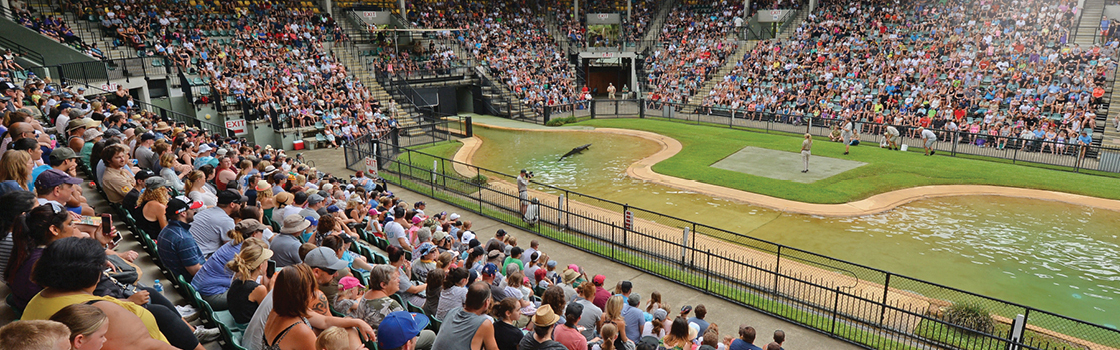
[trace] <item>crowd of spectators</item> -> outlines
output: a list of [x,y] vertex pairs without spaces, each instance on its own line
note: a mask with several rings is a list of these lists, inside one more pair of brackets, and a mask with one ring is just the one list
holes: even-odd
[[382,133],[396,125],[394,114],[372,96],[369,89],[351,75],[323,45],[323,41],[346,40],[345,36],[329,15],[320,13],[298,1],[264,2],[206,2],[195,4],[184,2],[163,3],[151,1],[123,3],[107,1],[85,1],[63,4],[63,8],[80,17],[97,21],[105,34],[137,49],[142,57],[159,56],[191,74],[197,74],[206,87],[193,103],[199,104],[212,103],[214,98],[227,98],[251,120],[268,119],[275,129],[318,126],[329,139],[343,141],[367,134]]
[[580,98],[573,82],[573,73],[565,53],[560,50],[548,31],[542,16],[535,14],[540,12],[527,4],[510,1],[459,3],[430,2],[416,5],[416,26],[423,28],[466,28],[459,31],[448,34],[466,48],[479,64],[486,67],[526,104],[539,110],[548,105],[573,103]]
[[[0,270],[21,320],[0,329],[0,345],[32,340],[81,348],[90,343],[116,348],[203,349],[202,344],[220,336],[217,329],[191,326],[201,312],[172,304],[161,292],[142,283],[136,272],[139,253],[116,249],[122,235],[100,217],[82,196],[85,175],[130,223],[136,234],[152,240],[161,269],[187,282],[213,310],[228,310],[234,321],[226,326],[243,332],[242,344],[250,349],[352,349],[365,340],[377,341],[381,348],[451,349],[482,346],[501,349],[708,349],[744,349],[755,340],[755,329],[743,325],[735,337],[720,336],[717,326],[704,321],[707,311],[702,305],[672,310],[655,291],[644,300],[633,283],[619,280],[611,289],[603,275],[591,275],[581,266],[554,261],[537,240],[519,244],[517,238],[501,229],[488,238],[458,214],[438,211],[423,202],[410,203],[388,191],[384,183],[361,173],[342,180],[290,159],[284,152],[176,124],[140,110],[112,95],[89,99],[76,88],[50,85],[50,93],[40,93],[40,81],[21,86],[0,80],[0,94],[5,97],[3,140],[0,144],[0,211]],[[356,252],[383,249],[372,262]],[[34,105],[46,98],[45,112]]]
[[1096,128],[1098,107],[1105,92],[1105,80],[1116,68],[1117,39],[1086,47],[1068,42],[1076,2],[998,0],[981,2],[927,2],[904,6],[887,1],[860,2],[824,1],[788,40],[765,40],[741,58],[733,70],[704,97],[704,107],[737,110],[749,118],[762,118],[762,112],[776,113],[794,120],[805,118],[850,119],[862,125],[857,132],[880,134],[888,123],[899,128],[905,136],[914,136],[919,127],[934,128],[945,141],[953,131],[971,133],[958,140],[984,147],[1006,148],[1007,139],[1016,137],[1045,142],[1032,149],[1064,154]]
[[[652,17],[659,9],[657,1],[651,0],[636,0],[631,3],[630,18],[626,16],[627,12],[626,3],[607,0],[593,0],[591,1],[579,1],[580,9],[578,18],[576,18],[572,1],[563,1],[555,5],[547,15],[556,17],[558,29],[572,43],[580,47],[587,45],[594,47],[616,46],[626,43],[634,43],[642,38],[648,30]],[[604,37],[595,33],[589,33],[586,24],[586,16],[593,13],[618,13],[622,19],[619,36],[615,37]]]
[[660,36],[661,47],[655,47],[646,61],[648,75],[646,79],[652,100],[676,103],[686,103],[705,83],[710,76],[722,66],[726,58],[737,50],[737,41],[732,36],[733,18],[742,14],[742,5],[724,1],[710,6],[689,6],[679,5],[668,14]]
[[13,1],[10,8],[14,16],[13,20],[29,29],[52,39],[60,43],[65,44],[92,57],[99,59],[106,58],[104,52],[98,47],[96,43],[86,43],[77,35],[66,21],[60,17],[44,15],[36,12],[23,1]]

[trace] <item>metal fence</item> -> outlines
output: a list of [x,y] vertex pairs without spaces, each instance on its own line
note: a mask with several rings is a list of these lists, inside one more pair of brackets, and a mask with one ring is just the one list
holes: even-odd
[[[641,99],[637,100],[612,100],[598,99],[574,104],[547,106],[541,118],[534,121],[544,124],[553,119],[568,117],[613,118],[657,118],[696,124],[716,126],[755,131],[801,134],[808,133],[820,137],[828,137],[841,120],[812,117],[800,114],[764,112],[752,112],[692,105],[673,104]],[[952,156],[966,155],[1002,159],[1015,163],[1023,162],[1056,166],[1078,172],[1086,170],[1120,173],[1120,148],[1099,145],[1098,135],[1090,145],[1079,145],[1075,139],[1062,142],[1019,138],[1017,132],[1007,136],[971,133],[959,130],[931,129],[939,136],[931,148],[935,153]],[[877,146],[884,142],[887,125],[855,120],[854,125],[860,144]],[[910,148],[923,149],[923,142],[915,126],[896,126],[900,133],[900,143]]]
[[[558,188],[534,183],[539,221],[531,225],[522,219],[514,176],[401,147],[383,145],[386,140],[369,138],[347,145],[347,158],[369,156],[377,158],[381,176],[400,186],[619,263],[678,282],[696,290],[778,317],[869,349],[1108,349],[1120,347],[1120,332],[1107,327],[821,255],[692,222],[688,220]],[[973,326],[957,321],[962,305],[974,305],[976,315],[991,322]]]
[[354,169],[368,157],[375,158],[377,154],[387,155],[401,153],[407,147],[413,147],[450,140],[454,137],[473,137],[473,130],[472,117],[466,116],[462,117],[454,116],[439,120],[425,120],[416,125],[394,128],[383,133],[363,135],[354,141],[347,143],[344,148],[345,163],[347,168]]

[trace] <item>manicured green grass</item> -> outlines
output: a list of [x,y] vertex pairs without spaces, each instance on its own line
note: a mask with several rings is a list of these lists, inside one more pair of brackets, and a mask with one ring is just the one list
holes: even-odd
[[772,134],[651,119],[596,119],[577,123],[579,125],[644,130],[671,137],[681,142],[684,147],[680,153],[653,166],[654,171],[663,174],[796,201],[833,204],[851,202],[890,191],[920,186],[966,184],[1006,186],[1058,191],[1120,200],[1120,186],[1115,186],[1117,179],[1111,176],[1095,176],[1032,166],[958,157],[938,156],[928,157],[919,152],[890,151],[873,146],[854,146],[850,155],[843,155],[843,145],[819,138],[815,139],[813,151],[815,157],[832,157],[864,162],[868,165],[808,184],[768,178],[715,168],[709,166],[747,146],[751,146],[799,153],[801,137],[785,134]]

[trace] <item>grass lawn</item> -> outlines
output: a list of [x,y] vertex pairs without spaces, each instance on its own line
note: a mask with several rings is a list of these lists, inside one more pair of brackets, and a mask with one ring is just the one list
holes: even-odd
[[920,150],[908,152],[889,151],[873,145],[852,147],[851,155],[843,156],[843,145],[820,138],[814,138],[813,157],[827,156],[864,162],[868,165],[808,184],[774,179],[714,168],[709,166],[746,146],[751,146],[799,153],[801,137],[782,134],[770,134],[660,120],[642,119],[596,119],[576,123],[589,126],[643,130],[671,137],[683,143],[683,150],[678,154],[653,166],[654,171],[663,174],[796,201],[831,204],[851,202],[889,191],[919,186],[965,184],[1009,186],[1065,192],[1120,200],[1120,186],[1115,186],[1117,179],[1111,176],[1096,176],[1049,169],[1028,165],[1009,164],[1004,162],[943,156],[925,157]]

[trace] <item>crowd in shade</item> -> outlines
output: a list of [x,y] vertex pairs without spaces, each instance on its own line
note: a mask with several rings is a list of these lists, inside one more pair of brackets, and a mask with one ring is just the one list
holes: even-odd
[[[382,349],[448,349],[483,346],[500,349],[753,349],[757,331],[745,325],[721,335],[718,326],[705,321],[707,309],[702,305],[671,308],[655,290],[644,299],[632,281],[609,281],[575,262],[559,263],[538,240],[523,241],[501,228],[491,234],[474,231],[470,219],[396,196],[382,181],[359,172],[346,178],[325,174],[272,147],[255,145],[165,119],[135,105],[125,92],[94,96],[84,89],[28,78],[22,87],[9,80],[0,81],[4,105],[0,166],[0,255],[0,272],[10,292],[9,305],[21,318],[0,329],[0,347],[32,343],[53,349],[141,346],[156,349],[203,349],[205,344],[222,337],[220,329],[200,326],[199,318],[212,316],[193,307],[173,304],[164,294],[177,290],[197,290],[197,302],[231,317],[223,326],[241,334],[241,345],[249,349],[352,349],[372,340]],[[137,265],[149,254],[171,284],[189,284],[162,290],[141,281]],[[117,248],[123,234],[103,214],[112,214],[151,247],[140,253]],[[110,212],[95,211],[84,193],[94,193],[112,205]],[[778,330],[769,348],[779,349],[785,335]]]
[[101,59],[106,58],[104,52],[98,47],[96,43],[87,44],[76,34],[68,23],[60,17],[54,16],[49,16],[33,12],[33,9],[29,7],[25,1],[21,0],[10,1],[10,9],[14,21],[23,26],[42,35],[69,46],[94,58]]
[[1116,68],[1117,39],[1111,38],[1098,45],[1084,46],[1070,42],[1076,3],[1071,1],[998,0],[977,2],[959,1],[926,1],[904,6],[888,1],[845,2],[825,0],[788,39],[763,41],[739,59],[734,68],[703,99],[703,105],[712,109],[734,109],[754,119],[766,111],[797,119],[806,117],[853,120],[862,124],[860,131],[875,134],[884,133],[886,123],[897,127],[907,136],[913,136],[920,127],[937,129],[942,140],[955,131],[972,134],[959,141],[986,147],[1005,147],[1008,138],[1047,141],[1035,150],[1056,153],[1068,153],[1092,134],[1106,81]]
[[447,3],[435,2],[416,5],[413,15],[416,19],[416,25],[421,28],[464,28],[446,35],[460,43],[480,65],[488,68],[493,77],[505,84],[523,103],[540,110],[545,106],[575,102],[579,98],[573,82],[573,72],[564,53],[560,51],[554,39],[549,33],[542,17],[535,14],[539,12],[530,5],[514,1]]
[[[395,125],[391,102],[383,106],[323,45],[324,41],[347,40],[330,15],[318,13],[317,8],[298,1],[264,2],[205,2],[201,3],[144,1],[124,3],[104,1],[62,2],[61,8],[84,20],[95,21],[103,33],[123,45],[132,47],[143,57],[161,57],[192,76],[197,75],[205,87],[192,103],[207,104],[221,98],[247,112],[248,120],[268,119],[275,129],[321,126],[327,137],[345,141],[362,135],[383,133]],[[47,17],[41,27],[64,26],[63,22]]]
[[687,103],[692,95],[696,94],[715,71],[719,70],[725,60],[738,49],[737,40],[734,36],[734,18],[741,15],[742,5],[725,1],[721,4],[709,6],[692,6],[678,5],[668,15],[659,38],[661,46],[655,47],[646,61],[648,75],[645,80],[652,100],[676,103]]
[[[627,17],[627,2],[604,0],[597,1],[579,1],[580,10],[578,19],[575,14],[573,1],[562,1],[549,11],[546,16],[555,16],[558,30],[572,43],[580,47],[587,45],[594,47],[612,46],[616,47],[625,43],[636,45],[637,41],[642,39],[648,30],[653,16],[659,10],[659,4],[653,0],[640,0],[630,2],[629,17]],[[612,32],[613,36],[606,36],[589,30],[586,20],[587,16],[602,13],[612,13],[620,15],[621,23],[617,32]]]

